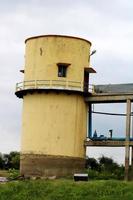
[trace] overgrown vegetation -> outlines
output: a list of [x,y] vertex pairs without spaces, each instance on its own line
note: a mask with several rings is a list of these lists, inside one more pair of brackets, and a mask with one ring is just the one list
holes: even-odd
[[94,158],[87,158],[86,161],[86,168],[89,175],[90,180],[91,179],[104,180],[114,179],[121,180],[124,178],[124,166],[122,165],[117,164],[112,158],[110,158],[102,156],[103,157],[101,157],[97,160]]
[[0,153],[0,169],[3,170],[15,169],[19,169],[20,163],[20,153],[15,151],[13,151],[8,154],[4,154]]
[[[112,158],[110,158],[102,156],[97,160],[94,158],[87,158],[86,161],[86,170],[89,176],[90,180],[107,180],[111,179],[122,180],[124,179],[124,166],[122,165],[117,164]],[[19,176],[20,158],[20,153],[15,151],[13,151],[8,154],[4,154],[0,153],[0,176],[4,176],[8,177],[12,179],[18,176]],[[8,174],[7,172],[8,170]]]
[[119,199],[126,200],[132,200],[133,198],[133,182],[111,181],[102,181],[80,182],[75,182],[72,180],[41,180],[37,180],[35,181],[25,181],[13,182],[0,185],[0,199],[3,200],[8,200],[6,199],[15,200],[121,200]]
[[[127,182],[115,180],[99,180],[100,179],[122,179],[124,174],[124,167],[119,165],[110,158],[102,156],[97,160],[93,158],[87,158],[86,166],[89,176],[89,182],[75,182],[71,179],[63,180],[65,179],[53,180],[35,180],[33,181],[29,180],[9,182],[5,184],[0,184],[0,200],[8,200],[6,199],[15,200],[73,200],[113,200],[120,200],[118,199],[127,200],[133,200],[133,182]],[[8,162],[2,166],[6,166],[10,175],[11,180],[18,176],[19,170],[16,170],[15,167],[17,168],[20,166],[16,163],[19,162],[19,153],[11,153],[7,156],[1,156],[4,162],[6,157]],[[6,173],[6,170],[1,170],[5,173]],[[97,178],[98,180],[93,180]]]

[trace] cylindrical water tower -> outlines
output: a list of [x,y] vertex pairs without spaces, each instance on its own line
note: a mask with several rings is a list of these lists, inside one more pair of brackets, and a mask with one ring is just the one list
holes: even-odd
[[89,67],[90,49],[91,43],[85,39],[68,36],[52,35],[44,35],[26,39],[25,69],[20,71],[24,72],[24,81],[16,85],[16,94],[19,98],[23,98],[23,116],[22,129],[21,152],[21,174],[28,176],[54,176],[58,177],[82,171],[85,163],[85,151],[84,142],[87,132],[87,115],[88,109],[84,99],[84,95],[88,90],[88,76],[91,71]]

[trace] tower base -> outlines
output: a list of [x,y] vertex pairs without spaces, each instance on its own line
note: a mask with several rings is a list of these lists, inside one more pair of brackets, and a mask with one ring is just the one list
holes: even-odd
[[21,154],[20,169],[20,173],[26,177],[33,177],[31,176],[40,177],[49,177],[54,176],[58,178],[59,177],[63,177],[72,175],[75,173],[81,172],[84,170],[85,166],[85,159],[81,158],[70,157],[66,156],[57,156],[34,154]]

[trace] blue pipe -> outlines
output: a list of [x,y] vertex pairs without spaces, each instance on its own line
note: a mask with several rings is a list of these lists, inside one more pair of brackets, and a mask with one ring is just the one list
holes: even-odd
[[[92,137],[90,137],[88,138],[94,141],[104,141],[108,140],[115,141],[124,141],[127,139],[122,137],[121,138],[117,137],[108,138],[108,137],[101,138],[99,137],[96,138]],[[129,141],[133,141],[133,138],[130,138]]]

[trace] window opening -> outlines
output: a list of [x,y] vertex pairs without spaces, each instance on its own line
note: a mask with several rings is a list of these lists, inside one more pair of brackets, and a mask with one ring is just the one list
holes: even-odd
[[67,75],[67,67],[71,64],[63,63],[59,63],[57,64],[58,66],[58,77],[66,77]]

